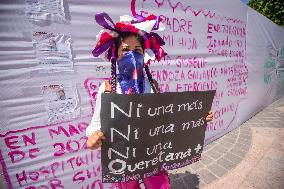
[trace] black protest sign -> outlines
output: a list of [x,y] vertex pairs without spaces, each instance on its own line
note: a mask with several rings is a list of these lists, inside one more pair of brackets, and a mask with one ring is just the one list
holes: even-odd
[[203,148],[206,126],[206,117],[211,108],[212,102],[216,91],[201,91],[199,92],[189,92],[173,93],[151,94],[123,95],[119,94],[102,94],[101,121],[101,126],[106,138],[103,142],[102,149],[102,172],[103,182],[120,182],[141,179],[152,175],[162,170],[168,170],[182,167],[199,160]]

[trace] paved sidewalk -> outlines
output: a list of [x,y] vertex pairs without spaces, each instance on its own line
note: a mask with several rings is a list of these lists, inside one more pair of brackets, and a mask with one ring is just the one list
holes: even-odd
[[284,96],[282,98],[270,105],[259,113],[243,124],[238,128],[226,135],[206,146],[203,153],[201,161],[177,170],[171,172],[172,189],[193,189],[197,188],[208,189],[226,189],[233,188],[248,189],[252,188],[261,189],[284,189]]

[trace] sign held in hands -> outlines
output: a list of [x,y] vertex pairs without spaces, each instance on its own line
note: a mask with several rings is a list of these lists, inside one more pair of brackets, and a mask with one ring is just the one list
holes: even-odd
[[102,148],[102,172],[103,182],[122,182],[141,179],[157,173],[162,170],[170,170],[185,166],[199,160],[203,149],[206,126],[206,117],[211,108],[212,102],[216,91],[200,91],[198,92],[164,93],[160,94],[139,94],[135,95],[107,94],[102,94],[101,123],[102,129],[106,138],[103,143]]

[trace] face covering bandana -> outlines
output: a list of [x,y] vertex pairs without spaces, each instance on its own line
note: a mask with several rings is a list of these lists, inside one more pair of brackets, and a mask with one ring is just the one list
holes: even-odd
[[133,94],[144,93],[145,84],[144,81],[144,74],[143,70],[144,64],[144,55],[140,53],[133,51],[128,51],[130,52],[125,53],[121,59],[117,61],[118,68],[119,72],[118,81],[121,87],[122,93],[125,94]]

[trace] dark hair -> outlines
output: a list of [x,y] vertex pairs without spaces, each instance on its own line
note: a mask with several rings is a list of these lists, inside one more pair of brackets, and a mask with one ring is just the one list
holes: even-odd
[[144,40],[143,37],[137,34],[132,33],[128,32],[126,32],[124,33],[119,34],[119,35],[115,40],[115,54],[117,58],[118,56],[118,49],[122,43],[124,39],[130,36],[135,36],[139,43],[140,43],[143,50],[143,53],[145,48],[144,44]]
[[[144,46],[144,41],[145,41],[142,36],[128,32],[126,32],[121,34],[116,38],[115,43],[115,56],[117,59],[118,55],[118,49],[122,43],[124,39],[130,36],[135,36],[139,43],[140,43],[144,54],[145,44]],[[111,92],[114,93],[116,92],[116,61],[117,60],[113,59],[111,61]],[[154,92],[154,93],[158,93],[159,91],[157,84],[155,84],[155,83],[150,72],[149,67],[150,66],[146,65],[144,66],[147,77]]]

